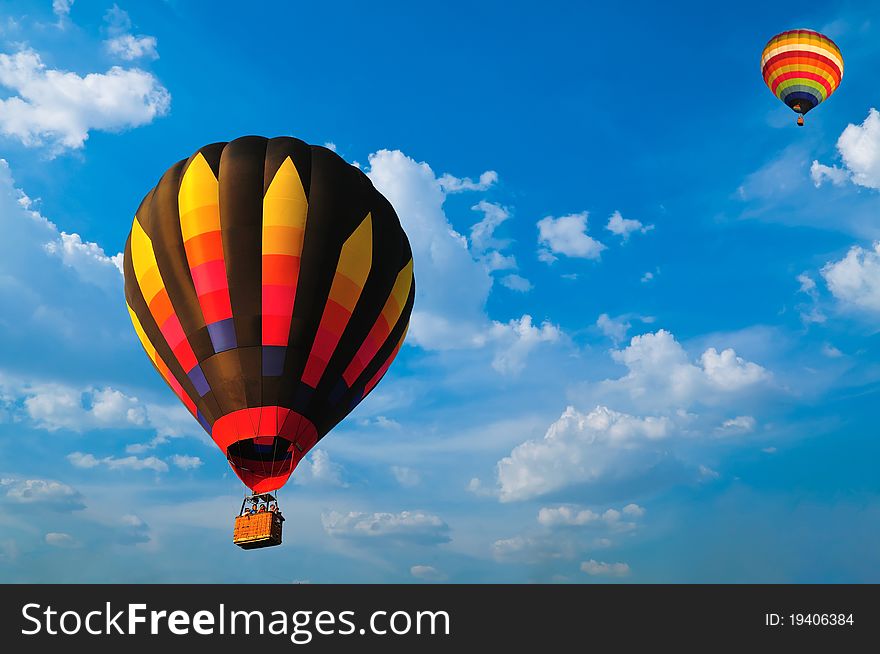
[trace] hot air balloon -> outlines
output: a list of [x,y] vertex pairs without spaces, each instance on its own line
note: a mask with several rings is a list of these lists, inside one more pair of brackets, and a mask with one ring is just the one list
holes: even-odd
[[797,124],[801,127],[804,123],[803,116],[829,97],[839,86],[843,73],[843,60],[839,48],[831,39],[815,31],[804,29],[798,29],[783,32],[771,38],[763,50],[761,64],[764,81],[775,95],[798,114]]
[[[206,146],[169,168],[139,205],[124,252],[125,297],[135,331],[155,368],[224,454],[238,476],[262,505],[276,499],[271,493],[284,485],[306,453],[373,390],[393,361],[404,341],[415,295],[412,250],[394,209],[363,173],[330,150],[295,139],[249,136]],[[280,520],[276,536],[268,527],[246,537],[236,528],[236,542],[246,548],[280,543]],[[248,512],[244,503],[239,520]]]

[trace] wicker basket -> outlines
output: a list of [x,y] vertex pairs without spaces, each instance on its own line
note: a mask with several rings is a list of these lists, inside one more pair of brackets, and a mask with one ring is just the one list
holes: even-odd
[[252,549],[280,545],[282,541],[282,525],[283,519],[276,513],[268,511],[258,513],[238,516],[235,521],[233,543],[244,549]]

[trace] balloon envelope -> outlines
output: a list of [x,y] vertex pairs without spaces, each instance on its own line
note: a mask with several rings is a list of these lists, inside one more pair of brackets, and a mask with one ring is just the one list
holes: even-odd
[[763,50],[761,61],[762,72],[765,83],[776,96],[794,111],[802,115],[807,113],[830,96],[840,84],[843,73],[843,59],[838,47],[830,38],[812,30],[798,29],[783,32],[771,38]]
[[153,365],[226,456],[239,478],[256,493],[277,489],[285,483],[302,457],[373,389],[390,366],[404,340],[416,292],[410,244],[390,203],[375,189],[366,175],[327,149],[287,137],[268,139],[250,136],[205,146],[167,171],[138,208],[124,252],[125,296],[134,328]]

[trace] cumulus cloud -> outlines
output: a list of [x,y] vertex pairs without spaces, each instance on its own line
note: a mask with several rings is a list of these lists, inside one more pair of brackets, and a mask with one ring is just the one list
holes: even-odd
[[603,512],[598,512],[573,505],[563,505],[555,507],[542,507],[538,514],[538,523],[543,526],[552,528],[557,527],[569,527],[602,526],[618,531],[632,530],[636,523],[622,519],[625,516],[633,520],[642,517],[645,513],[645,509],[632,502],[620,510],[608,509]]
[[607,230],[620,237],[623,241],[627,241],[633,233],[639,233],[644,234],[653,229],[655,225],[646,225],[638,220],[624,218],[619,211],[615,211],[610,217],[606,227]]
[[50,532],[45,534],[44,540],[50,546],[62,548],[72,548],[76,547],[80,544],[69,534],[61,532]]
[[710,347],[702,355],[700,360],[704,374],[710,384],[724,391],[735,391],[768,379],[769,375],[765,369],[759,365],[745,360],[737,355],[732,348],[725,349],[719,353],[714,347]]
[[77,272],[81,279],[112,291],[118,291],[121,285],[122,263],[123,253],[118,253],[113,256],[107,256],[102,247],[93,242],[84,242],[79,234],[60,232],[58,239],[45,244],[46,251],[57,256],[68,266]]
[[840,186],[844,184],[849,177],[847,171],[836,166],[829,166],[821,164],[815,159],[810,166],[810,176],[816,188],[820,188],[826,180],[835,186]]
[[843,163],[842,167],[824,165],[814,159],[810,168],[810,176],[815,186],[819,187],[827,181],[839,187],[848,180],[857,185],[874,189],[880,189],[880,112],[871,107],[865,120],[859,125],[849,124],[840,135],[836,145],[838,153]]
[[[592,396],[606,400],[587,413],[570,405],[547,430],[543,438],[523,442],[496,465],[498,497],[503,502],[524,500],[577,488],[587,489],[634,483],[651,478],[666,483],[673,477],[680,478],[695,467],[680,457],[686,435],[691,437],[713,430],[719,423],[713,415],[756,397],[758,392],[765,393],[772,378],[766,369],[737,355],[732,348],[720,350],[709,346],[695,362],[668,331],[659,331],[632,337],[628,346],[611,352],[613,358],[627,368],[627,373],[619,378],[606,380],[590,387]],[[687,411],[690,406],[701,406],[709,412],[705,418]],[[634,407],[638,413],[626,413],[609,407],[622,404]],[[700,419],[708,429],[693,431],[692,427]],[[733,424],[741,428],[747,420],[741,417]],[[589,513],[583,513],[579,519],[590,519]]]
[[130,61],[141,58],[158,59],[157,42],[156,37],[145,35],[122,34],[111,38],[106,41],[106,47],[110,54],[118,57],[123,60]]
[[567,215],[556,218],[548,216],[538,221],[538,242],[541,247],[539,251],[539,259],[547,263],[553,263],[559,254],[574,258],[598,259],[606,246],[587,234],[587,228],[588,212]]
[[11,503],[18,504],[36,505],[54,510],[64,511],[84,509],[85,505],[81,494],[70,486],[54,480],[37,479],[0,478],[0,497]]
[[500,283],[511,290],[522,293],[532,290],[533,286],[529,280],[517,274],[510,274],[500,278]]
[[498,175],[496,171],[490,170],[482,173],[476,183],[469,178],[459,178],[447,173],[443,175],[439,178],[439,184],[445,193],[456,193],[464,191],[485,191],[498,182]]
[[53,154],[69,149],[81,149],[92,130],[114,132],[151,123],[156,118],[168,113],[171,96],[152,74],[139,69],[126,69],[116,66],[103,73],[89,73],[83,76],[73,72],[49,68],[34,50],[24,49],[12,54],[0,54],[0,86],[7,90],[0,102],[0,133],[19,141],[28,147],[47,145]]
[[98,458],[91,454],[76,451],[67,456],[68,461],[75,467],[89,469],[103,466],[115,471],[124,470],[151,470],[157,473],[163,473],[169,470],[167,463],[154,456],[140,458],[136,456],[118,457],[109,456]]
[[416,471],[408,467],[402,466],[392,466],[391,469],[393,475],[396,480],[402,487],[409,488],[417,486],[421,483],[421,477]]
[[183,470],[191,470],[199,468],[204,463],[198,456],[182,455],[172,455],[169,459],[173,465]]
[[[585,415],[569,405],[557,421],[549,427],[543,439],[527,441],[515,447],[510,455],[497,462],[497,473],[500,498],[502,502],[521,500],[536,497],[574,485],[596,483],[627,469],[631,473],[649,464],[645,461],[638,462],[638,444],[664,439],[671,434],[673,423],[669,418],[650,416],[643,418],[617,412],[601,405]],[[617,465],[626,462],[624,466]]]
[[408,340],[427,349],[443,349],[480,346],[488,322],[485,312],[485,304],[492,285],[492,278],[486,267],[471,255],[466,238],[454,230],[446,216],[443,207],[450,188],[463,191],[463,184],[455,185],[449,179],[457,179],[447,175],[438,178],[427,163],[415,161],[399,151],[381,150],[370,155],[368,175],[376,187],[393,205],[409,237],[414,256],[415,275],[419,285],[419,300],[414,307]]
[[132,23],[128,13],[115,4],[106,13],[104,19],[109,37],[105,42],[105,46],[110,54],[127,61],[143,58],[158,60],[157,41],[156,37],[145,35],[135,35],[131,33]]
[[628,332],[632,324],[623,317],[615,318],[611,318],[607,313],[603,313],[599,317],[596,322],[597,327],[601,330],[603,334],[612,340],[615,344],[619,343],[625,339]]
[[[492,170],[481,175],[479,184],[446,175],[438,177],[427,163],[415,161],[399,151],[381,150],[370,155],[368,175],[376,187],[392,204],[409,236],[414,255],[415,274],[419,284],[419,300],[413,311],[408,341],[429,350],[493,347],[493,368],[501,374],[516,374],[523,369],[525,356],[539,343],[559,340],[559,329],[548,323],[535,327],[529,315],[503,323],[489,319],[485,306],[493,284],[492,271],[515,268],[516,261],[498,250],[483,250],[488,246],[502,247],[503,243],[495,239],[494,230],[509,217],[509,212],[499,205],[483,202],[473,206],[485,215],[471,231],[471,241],[453,229],[444,211],[444,204],[448,193],[484,188],[498,179]],[[527,280],[510,278],[505,283],[524,290]]]
[[112,526],[112,530],[113,538],[117,543],[125,545],[135,545],[148,542],[151,540],[149,525],[143,519],[136,515],[132,514],[122,514]]
[[343,471],[342,466],[332,461],[329,454],[324,449],[314,449],[300,463],[297,469],[297,473],[294,477],[295,483],[306,485],[311,484],[343,487],[347,486],[342,477]]
[[121,425],[129,427],[142,427],[148,422],[146,410],[136,397],[130,397],[115,389],[107,388],[81,390],[61,384],[48,383],[29,385],[21,390],[24,408],[36,427],[52,431],[63,429],[79,432],[91,429],[117,427]]
[[[8,163],[5,159],[0,159],[0,218],[4,223],[4,232],[16,238],[6,240],[20,251],[30,246],[31,251],[25,250],[24,254],[33,263],[36,248],[40,248],[46,253],[57,259],[74,272],[80,280],[117,294],[122,286],[122,252],[109,257],[98,243],[83,240],[79,234],[64,232],[37,211],[34,200],[15,186]],[[10,264],[18,259],[10,254]]]
[[622,577],[630,575],[630,568],[628,564],[620,562],[614,563],[607,563],[591,559],[582,563],[580,567],[582,571],[591,576]]
[[821,274],[832,294],[844,308],[870,312],[880,312],[880,242],[876,242],[871,250],[854,245],[843,259],[827,263],[821,270]]
[[126,449],[130,454],[141,454],[166,442],[171,438],[187,436],[202,438],[204,433],[185,408],[180,404],[162,405],[144,402],[117,389],[109,387],[77,387],[57,382],[27,382],[15,376],[4,374],[0,369],[0,410],[5,409],[14,420],[27,422],[29,426],[51,432],[68,431],[79,433],[97,429],[154,430],[155,436],[147,443],[130,444]]
[[574,559],[582,549],[582,545],[570,536],[551,533],[539,533],[537,534],[523,534],[494,541],[491,547],[491,553],[494,559],[500,562],[512,563],[512,562],[532,564]]
[[352,512],[344,514],[333,511],[321,515],[322,524],[327,534],[339,538],[366,540],[385,540],[423,544],[438,544],[450,541],[450,527],[438,516],[421,511],[403,511],[399,513],[374,513]]
[[880,114],[876,109],[871,108],[868,115],[861,125],[849,124],[844,130],[838,140],[837,147],[844,164],[850,173],[851,178],[854,183],[863,186],[880,190]]
[[433,566],[423,565],[415,565],[410,568],[410,572],[412,576],[418,579],[426,581],[443,581],[447,579],[447,575]]
[[692,362],[684,349],[669,331],[661,329],[656,332],[634,336],[626,348],[612,352],[612,358],[626,367],[629,371],[622,378],[602,382],[602,390],[612,393],[623,392],[644,408],[665,409],[690,406],[698,402],[712,404],[720,396],[739,392],[768,382],[772,376],[764,367],[741,358],[731,347],[720,351],[713,347],[706,349],[696,362]]
[[61,21],[68,17],[75,0],[52,0],[52,8],[53,12],[59,19]]
[[719,429],[722,433],[735,434],[748,433],[754,431],[757,422],[753,416],[743,415],[745,416],[739,416],[724,421]]
[[483,219],[472,225],[470,232],[470,240],[473,247],[479,251],[502,247],[506,244],[495,238],[494,233],[499,226],[510,218],[509,210],[495,203],[482,200],[470,208],[483,213]]
[[501,374],[508,375],[517,375],[524,369],[527,356],[534,349],[543,343],[553,343],[560,340],[562,333],[558,327],[545,320],[540,326],[533,325],[531,316],[527,314],[518,320],[514,319],[506,323],[493,322],[492,326],[489,331],[489,338],[500,345],[492,362],[492,367]]

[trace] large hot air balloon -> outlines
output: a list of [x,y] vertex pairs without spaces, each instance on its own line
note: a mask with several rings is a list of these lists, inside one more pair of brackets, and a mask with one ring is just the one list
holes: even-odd
[[771,38],[763,50],[761,64],[764,81],[775,95],[798,114],[797,124],[803,126],[803,116],[829,97],[840,84],[843,73],[843,60],[839,48],[831,39],[815,31],[804,29],[797,29],[783,32]]
[[308,451],[370,393],[388,369],[403,343],[413,304],[415,290],[411,247],[392,206],[374,187],[366,175],[329,150],[296,139],[249,137],[208,145],[168,169],[137,210],[124,253],[125,296],[135,331],[156,369],[223,452],[237,475],[256,495],[280,489]]

